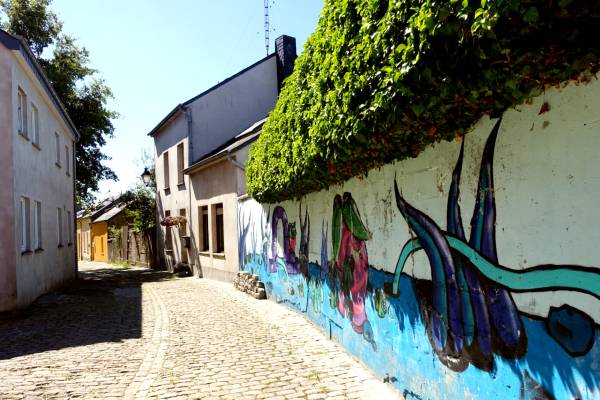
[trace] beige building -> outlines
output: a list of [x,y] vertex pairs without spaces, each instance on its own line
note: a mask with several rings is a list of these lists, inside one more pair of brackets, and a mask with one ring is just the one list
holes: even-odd
[[157,251],[160,264],[171,270],[180,265],[190,266],[195,275],[225,280],[230,280],[238,269],[237,222],[237,197],[245,194],[245,181],[243,165],[247,156],[245,144],[254,138],[267,115],[274,108],[283,79],[291,72],[296,55],[295,38],[281,35],[276,41],[276,52],[266,57],[191,99],[175,107],[149,134],[154,139],[155,147],[157,198],[157,215],[159,222],[164,222],[166,217],[184,216],[187,223],[170,226],[159,225],[157,232]]
[[192,219],[198,222],[192,231],[198,255],[198,263],[202,268],[201,272],[203,277],[221,280],[231,280],[239,270],[239,253],[237,225],[238,209],[238,200],[246,194],[246,182],[244,170],[250,144],[255,141],[260,133],[264,119],[251,127],[234,138],[232,143],[203,158],[188,168],[184,172],[189,178],[194,189],[194,197],[192,201]]
[[75,243],[74,184],[75,170],[74,158],[75,144],[80,136],[35,58],[23,40],[0,30],[0,188],[0,219],[3,223],[0,249],[0,312],[26,306],[42,294],[76,277],[77,271]]
[[92,253],[92,248],[91,243],[92,239],[91,232],[91,219],[90,215],[83,212],[77,214],[76,226],[77,248],[77,259],[84,261],[91,261]]

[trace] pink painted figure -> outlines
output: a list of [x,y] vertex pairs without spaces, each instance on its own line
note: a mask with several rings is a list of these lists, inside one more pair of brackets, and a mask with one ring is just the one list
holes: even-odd
[[[348,224],[347,218],[342,217],[339,225],[341,237],[339,249],[336,262],[339,276],[341,280],[342,291],[339,293],[338,306],[339,312],[343,315],[349,314],[353,328],[356,333],[362,334],[364,325],[367,320],[365,309],[365,302],[368,278],[368,254],[367,254],[365,230],[361,223],[361,230],[364,240],[354,235]],[[354,202],[348,192],[344,197],[343,206],[349,209],[356,210]],[[351,296],[351,305],[346,305],[346,302],[350,303],[346,297],[348,291]],[[352,270],[352,275],[351,282],[342,282],[350,279],[348,269]],[[357,211],[355,217],[359,219]],[[351,311],[346,308],[351,306]]]

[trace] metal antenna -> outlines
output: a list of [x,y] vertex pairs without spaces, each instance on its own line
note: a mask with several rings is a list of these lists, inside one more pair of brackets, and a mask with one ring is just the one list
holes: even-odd
[[270,31],[269,24],[269,0],[264,0],[264,18],[265,38],[265,44],[267,56],[269,53],[269,41],[270,43],[269,34],[269,29]]

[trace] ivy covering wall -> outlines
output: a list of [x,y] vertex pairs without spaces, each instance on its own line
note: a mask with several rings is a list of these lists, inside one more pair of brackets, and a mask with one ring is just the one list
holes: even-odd
[[306,42],[303,54],[297,59],[294,73],[286,80],[277,104],[264,126],[261,136],[251,149],[246,171],[249,194],[262,202],[275,202],[293,198],[337,184],[355,176],[365,176],[369,170],[393,161],[417,156],[425,147],[441,140],[452,140],[465,134],[473,124],[485,114],[495,116],[552,86],[568,84],[585,84],[596,76],[600,54],[600,5],[594,0],[470,0],[326,0],[316,31]]

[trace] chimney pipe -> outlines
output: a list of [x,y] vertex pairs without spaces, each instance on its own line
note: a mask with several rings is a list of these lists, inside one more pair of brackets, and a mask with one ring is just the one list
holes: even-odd
[[295,60],[297,56],[296,51],[296,41],[294,37],[283,35],[275,39],[275,46],[277,62],[277,68],[278,90],[280,91],[282,86],[283,80],[289,76],[290,76],[293,70]]

